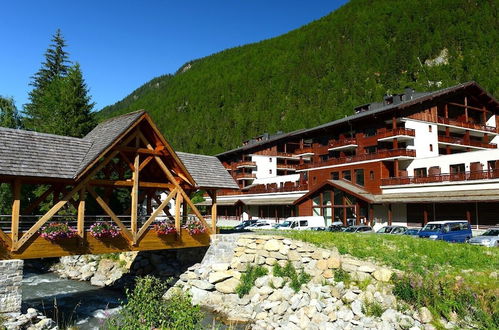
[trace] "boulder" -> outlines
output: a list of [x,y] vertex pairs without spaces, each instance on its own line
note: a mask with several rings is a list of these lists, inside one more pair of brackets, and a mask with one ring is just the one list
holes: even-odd
[[270,266],[274,266],[272,265],[276,264],[277,260],[276,258],[268,257],[267,259],[266,257],[265,263]]
[[271,239],[264,244],[264,249],[268,251],[278,251],[283,247],[283,243],[282,242],[275,239]]
[[393,273],[392,271],[386,268],[380,268],[376,270],[375,270],[372,275],[377,280],[383,282],[389,282]]
[[362,302],[359,300],[355,300],[351,303],[351,307],[352,311],[354,314],[359,316],[363,316],[362,307]]
[[321,260],[318,260],[316,264],[316,268],[322,271],[326,270],[327,268],[328,270],[328,261],[324,259],[319,259]]
[[269,276],[264,276],[257,278],[254,283],[257,288],[260,288],[265,285],[269,282]]
[[352,291],[348,290],[343,296],[342,298],[343,302],[348,303],[352,302],[357,299],[357,294],[353,293]]
[[365,264],[367,265],[361,265],[358,269],[359,272],[369,273],[369,274],[374,272],[377,269],[374,266]]
[[433,319],[433,317],[430,311],[427,307],[421,307],[418,311],[418,320],[423,323],[430,323]]
[[340,268],[341,264],[341,258],[339,257],[333,256],[328,259],[327,258],[327,262],[328,268],[335,269],[336,269]]
[[211,267],[213,271],[218,272],[222,272],[228,270],[228,269],[230,265],[229,263],[216,263],[211,266]]
[[232,277],[234,276],[230,273],[226,271],[221,271],[219,272],[212,272],[209,274],[208,281],[209,283],[214,284],[223,281]]
[[207,281],[203,280],[194,280],[190,281],[190,283],[191,285],[202,290],[213,290],[214,286],[213,284]]
[[227,294],[231,293],[235,293],[236,288],[239,284],[239,280],[238,280],[234,278],[231,278],[221,282],[215,284],[215,289],[219,292]]
[[299,253],[295,251],[291,250],[292,251],[289,251],[287,256],[288,258],[288,260],[293,261],[297,261],[301,260],[301,257]]

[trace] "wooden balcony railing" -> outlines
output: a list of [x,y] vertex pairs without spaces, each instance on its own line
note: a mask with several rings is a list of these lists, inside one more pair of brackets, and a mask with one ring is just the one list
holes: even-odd
[[493,143],[487,143],[479,141],[475,141],[470,139],[464,138],[460,138],[443,136],[439,135],[437,139],[441,142],[448,143],[457,144],[465,146],[471,146],[483,148],[488,148],[493,149],[497,148],[497,145]]
[[268,156],[285,157],[296,157],[295,154],[283,152],[276,151],[270,150],[261,150],[263,151],[258,151],[253,154],[260,155]]
[[292,170],[296,170],[298,165],[299,164],[277,164],[277,166],[276,166],[278,170],[285,170],[287,169]]
[[414,137],[415,135],[415,131],[414,129],[402,128],[397,128],[389,130],[383,129],[379,129],[377,132],[377,138],[380,139],[397,136],[409,136]]
[[311,147],[303,147],[305,148],[297,149],[296,149],[294,153],[295,155],[306,154],[313,154],[314,152],[313,148]]
[[239,173],[235,175],[235,179],[237,180],[254,179],[256,178],[256,174],[250,173]]
[[255,186],[243,191],[239,190],[221,190],[217,192],[217,196],[238,195],[252,194],[267,193],[287,192],[300,191],[304,191],[308,190],[308,185],[305,183],[299,183],[301,184],[295,183],[290,182],[282,187],[276,184],[258,185]]
[[379,150],[378,152],[366,154],[335,158],[326,160],[321,160],[307,164],[299,165],[297,169],[302,169],[318,167],[323,166],[334,165],[338,165],[348,163],[363,161],[382,159],[386,158],[405,157],[416,157],[416,151],[409,149],[394,149],[392,150]]
[[498,131],[496,127],[489,126],[475,123],[467,122],[465,122],[453,119],[441,117],[438,117],[438,118],[437,122],[441,124],[456,126],[465,128],[472,129],[480,130],[490,132],[497,133]]
[[329,148],[335,148],[350,145],[357,145],[357,139],[354,137],[351,137],[347,138],[342,138],[338,140],[329,140]]
[[441,174],[424,177],[402,177],[386,178],[382,179],[382,186],[398,185],[415,184],[433,183],[442,182],[465,181],[480,180],[491,179],[495,179],[499,178],[499,170],[487,170],[483,171],[479,171],[467,172],[448,174]]
[[241,161],[233,164],[236,168],[249,167],[256,167],[256,162],[252,161]]

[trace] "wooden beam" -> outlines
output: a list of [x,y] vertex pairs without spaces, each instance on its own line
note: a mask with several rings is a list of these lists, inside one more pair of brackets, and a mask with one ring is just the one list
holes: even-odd
[[163,154],[161,151],[152,149],[144,148],[124,147],[120,147],[117,149],[123,152],[135,153],[144,154],[158,156],[164,155]]
[[54,188],[53,186],[50,186],[46,191],[32,202],[26,209],[21,212],[23,214],[28,214],[32,213],[35,208],[39,206],[41,202],[42,202],[53,192]]
[[119,154],[120,156],[123,160],[127,164],[131,171],[134,171],[134,166],[128,158],[124,152],[120,151]]
[[80,191],[79,194],[78,210],[77,219],[77,229],[78,235],[82,238],[84,238],[84,227],[85,207],[85,200],[86,190],[84,186]]
[[466,108],[478,111],[485,112],[491,112],[484,107],[485,108],[480,108],[468,105],[458,104],[460,103],[449,102],[449,104],[455,106],[459,107]]
[[[162,210],[164,214],[172,219],[174,219],[173,215],[170,213],[168,209],[164,209]],[[153,199],[158,203],[156,204],[161,205],[162,202],[161,201],[158,196],[153,196]]]
[[85,186],[90,179],[92,177],[105,166],[120,152],[114,151],[100,164],[84,179],[79,183],[68,193],[58,202],[44,215],[19,239],[18,244],[13,245],[13,250],[16,251],[20,249],[42,226],[66,204],[69,199],[83,187]]
[[180,210],[182,203],[182,196],[181,192],[177,190],[177,192],[175,200],[175,227],[177,231],[177,233],[180,233],[181,227],[181,219]]
[[96,201],[101,207],[105,213],[107,213],[111,218],[118,226],[125,236],[131,241],[133,241],[133,236],[132,234],[121,221],[111,209],[104,201],[95,191],[91,186],[87,186],[86,188],[90,194]]
[[153,160],[153,156],[149,156],[140,164],[139,168],[139,172],[146,167],[149,163],[149,162]]
[[139,173],[140,159],[140,155],[137,153],[134,160],[134,167],[135,169],[132,175],[132,179],[133,183],[131,194],[131,229],[134,239],[133,238],[134,245],[136,242],[136,237],[138,230],[138,223],[137,225],[138,217],[138,205],[139,183]]
[[143,225],[138,232],[136,236],[136,241],[138,242],[142,237],[143,236],[150,225],[156,218],[164,209],[168,204],[169,202],[177,192],[178,191],[175,187],[175,189],[171,191],[167,197],[158,207],[149,218]]
[[[2,240],[4,242],[8,249],[11,249],[12,247],[13,246],[11,237],[7,235],[4,231],[0,229],[0,240]],[[1,245],[0,243],[0,247],[1,249]]]
[[212,201],[211,212],[212,229],[213,233],[216,233],[217,231],[217,199],[216,190],[208,190],[208,193]]
[[12,241],[14,245],[18,243],[17,242],[19,237],[19,227],[20,209],[21,187],[21,183],[17,178],[13,183],[13,195],[12,212],[11,227],[11,231]]
[[[110,180],[103,180],[98,179],[94,180],[89,180],[89,184],[93,186],[103,186],[124,187],[133,187],[133,180],[118,180],[114,181]],[[168,189],[172,189],[176,186],[172,184],[163,183],[149,182],[139,181],[139,188],[149,188]]]

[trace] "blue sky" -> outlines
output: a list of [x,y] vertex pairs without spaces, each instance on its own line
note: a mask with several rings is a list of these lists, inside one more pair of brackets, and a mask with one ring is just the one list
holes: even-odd
[[146,0],[138,1],[120,0],[81,1],[37,0],[17,0],[1,2],[0,35],[3,47],[0,52],[0,95],[14,98],[19,109],[27,102],[30,78],[40,67],[44,53],[56,29],[60,28],[67,42],[71,60],[79,62],[96,106],[96,110],[120,100],[142,84],[159,75],[174,72],[184,63],[225,49],[277,36],[299,27],[326,15],[346,2],[346,0],[220,0],[188,1]]

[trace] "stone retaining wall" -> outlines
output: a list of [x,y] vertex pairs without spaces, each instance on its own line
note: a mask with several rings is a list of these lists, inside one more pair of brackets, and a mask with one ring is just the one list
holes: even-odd
[[23,260],[0,260],[0,313],[16,313],[20,312],[22,299],[21,292],[21,288],[23,272]]

